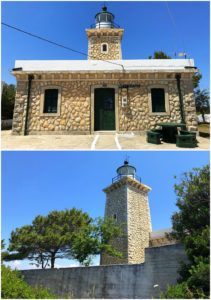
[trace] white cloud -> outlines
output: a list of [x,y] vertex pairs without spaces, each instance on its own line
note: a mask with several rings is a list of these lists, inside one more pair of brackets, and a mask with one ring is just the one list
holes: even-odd
[[10,267],[12,269],[18,269],[18,271],[21,267],[21,262],[17,260],[10,262],[6,262],[5,265]]
[[17,260],[16,259],[13,263],[14,268],[19,269],[21,265],[21,262]]
[[[16,260],[12,262],[5,262],[5,265],[9,266],[12,269],[24,270],[35,269],[41,269],[41,267],[37,267],[36,265],[30,263],[32,262],[26,259],[21,261],[17,260]],[[80,265],[80,263],[75,260],[63,259],[57,259],[55,263],[55,268],[69,268],[78,267],[82,267],[82,265]],[[97,256],[96,258],[95,256],[91,265],[92,266],[93,266],[99,265],[99,257]]]
[[57,264],[59,263],[55,263],[55,268],[64,268],[75,267],[79,267],[80,265],[80,264],[76,262],[77,263],[70,263],[69,262],[62,264],[63,263]]

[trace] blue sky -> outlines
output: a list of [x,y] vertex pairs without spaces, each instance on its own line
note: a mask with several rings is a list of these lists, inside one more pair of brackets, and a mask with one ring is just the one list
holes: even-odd
[[[46,215],[52,210],[70,209],[75,207],[88,213],[94,218],[99,216],[103,217],[105,204],[105,195],[101,190],[111,183],[112,177],[116,176],[116,170],[123,162],[127,153],[130,163],[137,168],[137,173],[141,178],[142,182],[153,189],[149,194],[149,199],[153,230],[172,227],[170,220],[172,213],[176,211],[176,197],[173,187],[175,183],[179,181],[183,172],[191,170],[194,167],[201,167],[209,162],[209,153],[204,151],[151,151],[129,152],[119,151],[115,152],[111,151],[104,152],[72,151],[67,152],[51,151],[52,152],[44,151],[39,152],[29,151],[11,152],[7,151],[2,153],[2,236],[7,242],[10,235],[11,231],[18,227],[28,224],[39,214]],[[61,266],[70,262],[64,261],[59,263]],[[174,179],[175,174],[179,179]],[[28,267],[26,263],[22,267]]]
[[[194,2],[177,2],[169,1],[168,6],[170,10],[170,15],[168,12],[166,1],[158,2],[116,2],[106,1],[108,8],[115,16],[115,20],[125,31],[122,43],[123,59],[142,59],[147,58],[156,50],[162,50],[173,57],[175,52],[186,51],[189,57],[194,58],[196,66],[200,69],[203,75],[201,82],[201,88],[209,88],[209,2],[198,1]],[[85,29],[94,23],[94,15],[101,10],[103,2],[61,2],[36,2],[32,1],[20,2],[2,2],[2,21],[9,24],[73,48],[86,53],[87,51],[87,41]],[[2,26],[2,80],[9,83],[15,83],[14,77],[10,75],[10,71],[14,66],[15,60],[28,59],[87,59],[78,54],[65,50],[30,37]]]

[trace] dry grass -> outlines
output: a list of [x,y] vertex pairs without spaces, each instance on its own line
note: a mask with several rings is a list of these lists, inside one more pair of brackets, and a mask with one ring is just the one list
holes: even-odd
[[208,124],[199,124],[198,128],[199,132],[203,132],[208,133],[210,132],[210,125]]

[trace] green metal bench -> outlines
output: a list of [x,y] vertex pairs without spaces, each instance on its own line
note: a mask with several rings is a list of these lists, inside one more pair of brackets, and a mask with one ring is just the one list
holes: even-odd
[[197,147],[197,143],[196,136],[193,134],[180,134],[182,135],[177,135],[176,138],[176,145],[177,147],[188,148],[193,148]]
[[159,132],[153,131],[147,131],[147,141],[148,143],[157,144],[161,144],[160,137],[161,139],[161,134]]

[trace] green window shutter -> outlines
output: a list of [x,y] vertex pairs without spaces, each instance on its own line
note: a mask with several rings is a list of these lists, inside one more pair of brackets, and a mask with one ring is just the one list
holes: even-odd
[[47,89],[45,90],[44,107],[44,113],[57,113],[58,101],[58,89]]
[[160,88],[152,88],[151,91],[152,107],[152,112],[166,112],[165,105],[165,93],[164,89]]

